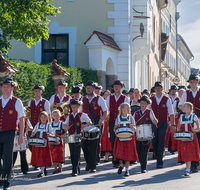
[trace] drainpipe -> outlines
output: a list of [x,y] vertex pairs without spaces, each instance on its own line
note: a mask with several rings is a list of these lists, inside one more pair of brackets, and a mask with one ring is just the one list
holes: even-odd
[[130,83],[131,86],[130,87],[131,89],[134,85],[135,88],[135,80],[133,80],[135,75],[135,63],[133,63],[133,41],[132,43],[133,35],[133,12],[132,10],[133,4],[132,0],[130,0],[130,8],[129,6],[130,14],[129,28],[130,36],[130,65],[131,63],[130,68],[131,72],[130,73],[131,76],[130,77],[131,82]]

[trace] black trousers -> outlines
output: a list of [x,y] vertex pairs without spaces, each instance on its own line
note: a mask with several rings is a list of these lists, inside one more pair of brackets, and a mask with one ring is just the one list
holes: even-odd
[[136,147],[139,160],[139,161],[141,165],[141,170],[146,170],[147,166],[147,162],[148,152],[150,147],[150,143],[152,142],[148,141],[137,141],[136,139]]
[[[27,172],[28,170],[28,164],[26,158],[26,150],[24,151],[19,151],[21,164],[21,171],[23,172]],[[17,158],[18,152],[13,152],[13,165],[14,167]]]
[[166,132],[168,127],[168,123],[166,120],[165,122],[159,123],[157,124],[158,128],[157,129],[155,125],[153,125],[152,130],[154,134],[154,138],[152,140],[153,149],[154,149],[157,160],[157,165],[163,165],[163,156],[165,149],[165,142]]
[[1,173],[0,174],[0,178],[1,182],[4,182],[4,185],[9,185],[10,183],[10,175],[12,167],[13,151],[13,146],[15,134],[15,130],[12,130],[8,131],[0,132],[0,160],[3,159],[3,168]]
[[99,163],[100,162],[101,154],[101,139],[104,127],[104,126],[103,124],[100,128],[99,126],[100,130],[100,136],[97,143],[97,156],[96,157],[97,161],[95,162]]
[[81,144],[79,143],[69,143],[70,154],[72,167],[72,173],[73,173],[77,174],[77,170],[80,164],[80,160]]
[[[199,162],[193,161],[191,163],[191,167],[195,167],[199,166]],[[200,132],[198,132],[197,134],[196,132],[197,140],[198,138],[199,150],[200,148]]]
[[98,139],[94,140],[86,140],[82,139],[82,149],[84,153],[84,157],[87,165],[89,168],[90,169],[96,169],[96,161],[97,151]]

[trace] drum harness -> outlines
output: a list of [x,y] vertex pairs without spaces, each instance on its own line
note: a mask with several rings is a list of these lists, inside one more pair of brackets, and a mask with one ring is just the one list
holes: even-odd
[[[146,123],[146,122],[144,118],[145,113],[144,116],[140,108],[140,115],[143,117],[141,117],[145,125]],[[147,140],[149,141],[145,144],[144,143],[142,140],[142,145],[146,145],[150,144],[151,140]],[[153,136],[154,138],[154,134],[153,132]]]

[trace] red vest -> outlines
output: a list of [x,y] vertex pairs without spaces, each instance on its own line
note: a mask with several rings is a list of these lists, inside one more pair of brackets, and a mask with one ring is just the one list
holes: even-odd
[[155,115],[158,120],[159,123],[167,121],[168,116],[168,112],[167,103],[168,97],[167,97],[163,95],[162,101],[161,99],[159,106],[158,104],[157,106],[157,102],[155,96],[151,97],[152,103],[152,105],[151,106],[153,111]]
[[[199,90],[196,95],[195,98],[193,96],[191,91],[192,102],[190,103],[193,103],[194,109],[194,113],[198,113],[196,114],[199,119],[200,115],[200,110],[199,112],[200,106],[200,90]],[[185,101],[190,102],[189,91],[190,90],[186,90],[187,96],[187,100]],[[196,109],[197,108],[199,109]]]
[[46,100],[42,98],[42,101],[39,102],[37,106],[35,106],[35,102],[36,101],[32,100],[30,105],[31,111],[31,118],[30,120],[31,124],[36,124],[38,123],[39,115],[42,111],[45,111],[44,106]]
[[[150,114],[150,110],[148,109],[147,108],[143,114],[145,116],[142,118],[141,119],[142,116],[140,114],[140,110],[136,111],[135,114],[135,121],[137,124],[135,125],[149,124],[151,124]],[[144,118],[145,122],[144,124],[143,118]]]
[[[55,94],[54,99],[54,103],[60,103],[60,101],[59,97]],[[67,97],[64,97],[62,102],[67,102],[70,96],[68,95],[65,96]]]
[[17,98],[16,97],[12,96],[12,100],[11,98],[3,109],[2,104],[2,99],[0,99],[0,128],[2,131],[17,130],[18,130],[18,120],[17,122],[18,115],[16,110],[15,109],[15,104],[17,100]]
[[118,109],[121,103],[122,104],[124,102],[125,98],[124,94],[123,96],[122,94],[116,103],[115,97],[114,95],[110,95],[110,100],[109,104],[110,112],[110,117],[109,121],[111,122],[115,122],[116,119],[119,113]]
[[[81,112],[77,113],[77,114],[74,119],[77,127],[77,134],[80,134],[81,130],[81,120],[80,120],[82,113]],[[74,123],[73,125],[73,121],[71,117],[72,114],[70,114],[69,117],[69,126],[71,126],[69,130],[70,135],[71,134],[74,134],[76,129],[75,128]]]
[[[91,110],[93,115],[94,120],[97,121],[102,118],[101,112],[101,108],[98,104],[98,101],[100,96],[95,96],[97,97],[94,97],[90,103]],[[87,100],[86,96],[84,97],[83,98],[83,102],[82,109],[83,113],[86,113],[89,117],[92,120],[89,109]]]

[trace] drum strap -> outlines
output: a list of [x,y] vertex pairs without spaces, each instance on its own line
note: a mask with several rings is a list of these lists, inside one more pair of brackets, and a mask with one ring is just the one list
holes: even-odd
[[[146,123],[146,122],[143,116],[142,118],[142,119],[144,123],[145,125]],[[142,117],[143,115],[142,111],[140,109],[140,113]]]
[[94,119],[91,108],[89,101],[88,97],[87,99],[86,97],[87,101],[89,110],[91,117],[93,123],[94,123]]
[[77,130],[77,126],[75,121],[73,115],[71,115],[71,120],[72,118],[73,124],[74,125],[76,132]]

